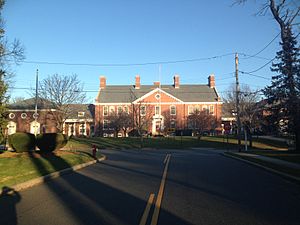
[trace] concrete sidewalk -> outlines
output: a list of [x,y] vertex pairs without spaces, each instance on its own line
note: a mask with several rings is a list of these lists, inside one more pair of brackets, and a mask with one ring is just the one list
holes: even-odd
[[270,157],[259,155],[248,153],[243,153],[237,152],[239,153],[234,153],[234,154],[242,156],[250,157],[251,158],[255,158],[264,161],[268,162],[282,166],[293,169],[297,169],[300,170],[300,164],[290,162],[283,160],[278,159]]
[[277,174],[290,180],[297,181],[295,182],[300,183],[300,177],[296,175],[293,175],[289,173],[285,172],[285,170],[279,170],[271,166],[270,166],[253,161],[250,159],[257,159],[263,162],[267,162],[287,169],[291,169],[296,171],[300,171],[300,164],[290,162],[283,160],[277,159],[270,157],[254,154],[242,152],[224,152],[223,155],[227,157],[233,158],[247,163],[264,169],[273,173]]

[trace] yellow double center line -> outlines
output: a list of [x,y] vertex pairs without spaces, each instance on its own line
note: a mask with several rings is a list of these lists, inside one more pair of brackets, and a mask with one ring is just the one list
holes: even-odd
[[[151,225],[156,225],[158,221],[159,214],[162,200],[164,189],[165,184],[167,175],[167,172],[170,160],[171,154],[167,154],[164,160],[165,167],[164,170],[158,194],[156,201],[154,210],[151,222]],[[145,225],[147,221],[147,220],[154,198],[155,195],[152,193],[150,195],[145,209],[139,225]]]

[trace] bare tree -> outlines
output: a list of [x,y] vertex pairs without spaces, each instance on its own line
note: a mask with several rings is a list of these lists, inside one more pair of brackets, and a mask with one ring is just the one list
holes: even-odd
[[[256,91],[252,90],[251,89],[248,85],[242,85],[241,88],[239,99],[240,99],[240,116],[241,122],[246,130],[248,130],[248,134],[250,135],[250,146],[252,146],[252,141],[251,136],[253,133],[254,129],[258,127],[259,125],[259,116],[262,110],[261,106],[262,105],[258,104],[259,98],[259,92],[257,89]],[[227,115],[231,115],[235,113],[236,95],[236,87],[233,83],[229,88],[228,90],[223,98],[224,102],[223,113]]]
[[200,135],[203,135],[205,131],[209,131],[216,128],[216,118],[212,115],[211,115],[205,110],[201,111],[199,110],[195,110],[192,114],[188,116],[188,120],[189,128],[193,129],[195,131]]
[[16,63],[17,65],[19,61],[24,59],[24,49],[19,41],[15,40],[11,43],[8,42],[5,37],[4,23],[2,18],[2,14],[1,12],[3,9],[5,1],[4,0],[0,0],[0,126],[1,132],[0,130],[0,135],[2,135],[2,129],[6,127],[7,105],[9,99],[8,90],[11,83],[12,74],[10,71],[9,67],[11,63]]
[[107,118],[108,122],[109,120],[108,128],[114,130],[115,136],[116,138],[120,130],[124,131],[123,132],[125,137],[127,136],[127,133],[130,128],[132,128],[132,117],[130,113],[131,112],[126,112],[122,110],[121,112],[111,112]]
[[83,84],[78,79],[77,75],[65,76],[57,74],[53,74],[55,75],[49,76],[40,82],[39,83],[39,97],[48,101],[50,101],[57,110],[57,112],[52,112],[54,118],[57,124],[57,128],[59,132],[63,132],[63,125],[66,119],[70,116],[71,110],[70,104],[81,104],[85,101],[86,95],[83,91]]

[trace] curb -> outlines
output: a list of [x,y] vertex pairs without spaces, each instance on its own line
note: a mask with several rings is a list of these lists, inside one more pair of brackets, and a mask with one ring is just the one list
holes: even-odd
[[258,163],[235,156],[228,154],[225,152],[221,154],[223,155],[223,156],[231,158],[242,161],[251,165],[253,165],[261,168],[265,170],[273,173],[285,178],[289,180],[296,181],[298,183],[300,183],[300,177],[298,177],[291,175],[288,174],[271,168],[265,166]]
[[[37,185],[43,183],[47,182],[53,179],[72,172],[83,168],[89,166],[98,162],[103,161],[107,158],[106,157],[105,155],[95,160],[90,161],[82,164],[76,165],[72,167],[68,168],[58,171],[40,177],[18,184],[11,187],[14,191],[20,191]],[[1,191],[0,194],[1,196]]]

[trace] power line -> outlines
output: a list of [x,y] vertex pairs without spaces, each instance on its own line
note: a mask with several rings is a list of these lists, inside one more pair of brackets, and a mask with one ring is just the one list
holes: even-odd
[[[244,58],[242,59],[247,59],[255,57],[265,50],[266,48],[272,44],[281,33],[280,31],[266,46],[256,53],[252,55],[241,54],[246,56],[248,57]],[[267,58],[259,57],[260,58],[266,59]]]
[[[85,63],[75,63],[59,62],[39,61],[28,61],[24,60],[18,61],[19,63],[34,64],[56,65],[73,66],[84,66],[103,67],[120,67],[139,66],[154,65],[163,64],[167,64],[186,63],[191,62],[204,61],[216,59],[228,56],[235,54],[236,53],[228,53],[226,54],[213,56],[211,57],[206,57],[200,58],[188,59],[169,61],[160,61],[154,62],[134,63],[110,63],[104,64],[106,63],[101,64]],[[12,60],[8,60],[6,61],[10,61]]]
[[268,80],[272,80],[269,78],[267,78],[263,76],[250,73],[251,72],[238,71],[241,72],[243,74],[245,74],[256,77]]
[[275,57],[269,61],[265,64],[257,69],[254,70],[249,72],[243,72],[246,73],[253,73],[258,71],[262,69],[272,62],[277,58]]

